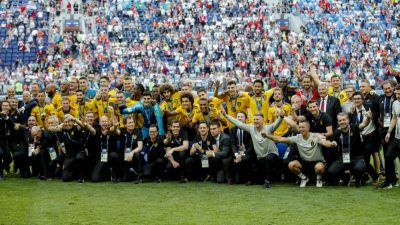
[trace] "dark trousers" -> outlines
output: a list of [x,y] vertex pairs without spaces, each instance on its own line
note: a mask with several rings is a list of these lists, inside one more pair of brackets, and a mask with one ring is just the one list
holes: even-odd
[[386,181],[387,183],[394,182],[396,179],[396,173],[394,164],[394,160],[398,157],[400,156],[400,140],[396,138],[390,143],[390,144],[385,155],[385,163]]
[[0,174],[3,174],[3,169],[4,169],[9,172],[10,172],[10,165],[12,161],[12,158],[8,147],[6,143],[5,142],[1,142],[0,145],[0,170],[1,170]]
[[120,178],[121,176],[121,160],[122,162],[120,155],[116,152],[111,152],[108,154],[108,158],[107,162],[103,162],[99,159],[94,167],[92,172],[91,179],[94,182],[98,182],[107,180],[107,178],[110,174],[110,168],[112,172],[112,175],[116,177],[116,178]]
[[165,162],[164,158],[158,158],[155,160],[150,162],[150,161],[145,164],[143,168],[143,176],[154,178],[161,178],[163,174],[163,171],[165,167]]
[[84,150],[74,154],[69,154],[65,155],[65,158],[63,164],[62,179],[64,182],[68,182],[73,180],[78,177],[83,179],[84,173],[84,166],[85,154]]
[[372,180],[377,180],[379,176],[374,168],[370,163],[370,159],[372,154],[377,151],[378,144],[377,143],[379,136],[373,134],[373,135],[366,137],[363,138],[363,143],[362,143],[364,151],[364,160],[366,165],[366,169],[367,173],[371,176]]
[[276,166],[279,158],[277,154],[271,153],[269,153],[266,157],[260,158],[257,161],[257,173],[263,175],[264,179],[265,177],[264,181],[271,181],[272,174],[273,170]]
[[332,163],[330,167],[329,165],[328,172],[332,177],[337,179],[343,174],[345,170],[350,170],[351,174],[352,173],[356,180],[361,180],[366,168],[364,159],[363,158],[351,159],[349,163],[344,164],[342,159],[340,158]]
[[192,156],[187,158],[185,162],[187,169],[188,174],[186,175],[193,179],[200,179],[208,175],[210,175],[217,183],[221,183],[225,182],[225,179],[230,179],[230,174],[228,174],[228,171],[232,161],[232,157],[222,158],[209,158],[209,168],[202,168],[201,161],[201,156],[199,155],[194,155]]
[[30,176],[30,170],[28,160],[28,154],[22,151],[18,151],[13,153],[14,165],[14,171],[16,171],[19,169],[21,177],[25,177],[25,178]]
[[[181,151],[179,152],[174,152],[172,155],[175,161],[179,163],[180,166],[173,171],[173,172],[177,172],[180,176],[181,178],[186,176],[186,170],[185,161],[187,157],[187,152],[185,151]],[[171,170],[174,169],[171,163],[168,160],[167,167],[166,165],[167,170]]]
[[142,164],[141,153],[139,152],[140,153],[135,153],[133,157],[131,162],[126,161],[122,162],[123,166],[122,167],[122,181],[127,182],[132,180],[132,178],[130,170],[132,168],[134,169],[138,178],[140,178],[142,175],[142,171],[143,169]]
[[242,183],[248,181],[253,181],[255,180],[254,176],[255,168],[255,159],[253,158],[247,158],[238,163],[233,162],[232,165],[232,170],[234,175],[233,180],[234,178],[234,183]]

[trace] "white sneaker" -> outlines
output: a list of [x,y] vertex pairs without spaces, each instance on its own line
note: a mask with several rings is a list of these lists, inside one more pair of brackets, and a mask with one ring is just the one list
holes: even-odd
[[301,179],[300,184],[299,188],[300,187],[302,188],[306,187],[306,186],[309,181],[308,177],[304,178],[306,179]]
[[317,179],[316,182],[316,187],[320,188],[323,187],[323,181],[321,179]]

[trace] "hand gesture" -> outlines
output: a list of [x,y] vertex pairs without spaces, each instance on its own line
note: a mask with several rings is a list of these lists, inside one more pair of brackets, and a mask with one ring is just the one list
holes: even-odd
[[370,108],[365,114],[365,117],[369,119],[373,118],[372,117],[372,113]]
[[218,79],[215,83],[215,88],[217,88],[217,89],[221,87],[221,84],[219,80]]
[[171,139],[172,138],[172,134],[171,131],[168,131],[166,135],[167,140],[168,139]]
[[389,143],[390,137],[391,136],[389,132],[388,132],[385,137],[385,142]]

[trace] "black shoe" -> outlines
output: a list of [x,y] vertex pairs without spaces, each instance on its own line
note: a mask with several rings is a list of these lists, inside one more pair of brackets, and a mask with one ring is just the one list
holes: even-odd
[[161,178],[160,180],[157,176],[157,178],[155,178],[154,183],[161,183]]
[[42,175],[38,176],[39,181],[40,180],[44,180],[44,181],[48,179],[46,176],[43,176]]
[[78,183],[82,184],[86,181],[82,178],[80,178],[79,180],[78,178]]
[[212,179],[211,175],[207,175],[205,179],[202,181],[205,183],[209,181],[209,180],[213,180]]
[[387,181],[384,182],[380,185],[379,186],[380,189],[391,189],[393,187],[391,183],[389,182],[385,182]]
[[135,184],[139,184],[143,183],[143,180],[141,178],[137,178],[135,182]]
[[189,182],[187,178],[183,177],[182,177],[180,182],[183,183],[188,183]]
[[265,181],[264,185],[262,186],[266,189],[267,189],[271,187],[271,185],[269,181]]

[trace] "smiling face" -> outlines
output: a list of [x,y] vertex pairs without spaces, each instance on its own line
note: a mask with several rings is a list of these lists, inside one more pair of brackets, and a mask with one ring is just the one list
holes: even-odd
[[182,98],[181,102],[182,108],[187,109],[191,108],[192,104],[193,103],[191,103],[189,98]]
[[206,123],[200,123],[198,129],[199,134],[202,136],[206,136],[209,131],[208,127]]

